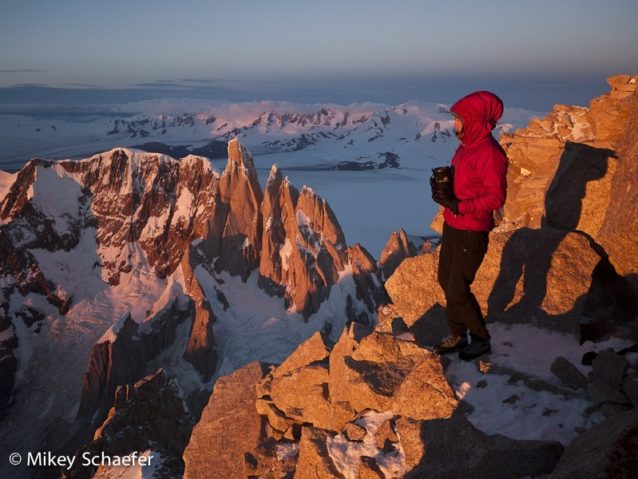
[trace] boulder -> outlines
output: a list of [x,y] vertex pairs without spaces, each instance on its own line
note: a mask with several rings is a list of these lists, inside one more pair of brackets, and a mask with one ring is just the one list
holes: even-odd
[[272,372],[274,378],[284,376],[302,367],[312,363],[322,361],[328,357],[330,352],[323,339],[320,331],[317,331],[308,339],[302,343],[278,366]]
[[629,402],[628,399],[621,391],[626,371],[629,366],[627,359],[623,356],[618,355],[613,349],[609,348],[600,352],[595,358],[592,363],[592,370],[589,376],[589,383],[587,387],[588,392],[593,401],[600,404],[607,402],[623,405]]
[[293,420],[289,418],[281,411],[276,407],[273,401],[262,398],[257,398],[255,406],[258,413],[259,414],[266,417],[270,426],[275,430],[281,433],[287,431],[294,422]]
[[378,448],[382,450],[389,450],[389,444],[398,443],[399,439],[394,428],[393,421],[389,419],[383,422],[377,429],[375,433],[375,443]]
[[490,236],[490,244],[486,257],[477,274],[473,290],[481,306],[487,305],[487,312],[490,319],[508,322],[530,322],[550,329],[580,335],[579,321],[584,309],[587,295],[591,285],[593,271],[601,259],[584,235],[548,228],[533,230],[524,228],[511,233],[494,234]]
[[360,426],[355,423],[349,422],[351,423],[347,423],[342,432],[346,435],[346,438],[350,441],[363,441],[366,434],[366,429]]
[[559,355],[553,362],[550,369],[555,376],[560,379],[562,383],[575,390],[585,388],[587,383],[587,379],[583,373],[574,365],[565,358]]
[[638,469],[638,456],[636,452],[638,448],[638,410],[621,413],[602,422],[579,436],[566,448],[564,453],[551,475],[549,479],[578,479],[611,478],[634,478]]
[[201,419],[194,428],[190,440],[183,455],[185,465],[184,478],[198,478],[202,477],[231,479],[233,478],[244,479],[244,453],[251,451],[257,447],[262,425],[261,419],[255,407],[255,384],[263,378],[263,365],[258,362],[252,362],[228,375],[217,379],[208,403],[202,412]]
[[356,343],[350,335],[344,333],[333,349],[330,359],[330,372],[329,379],[331,400],[348,402],[356,412],[372,409],[378,411],[392,410],[397,414],[426,419],[437,417],[449,417],[456,406],[457,401],[445,377],[439,357],[420,347],[411,341],[406,341],[385,333],[373,332]]
[[544,200],[545,212],[541,221],[544,225],[569,231],[576,230],[583,231],[594,238],[598,236],[606,212],[610,204],[611,185],[617,163],[617,155],[612,149],[595,147],[580,143],[566,142],[563,147],[555,175],[548,186]]
[[457,400],[444,374],[442,362],[437,355],[431,354],[414,366],[405,377],[394,393],[391,408],[396,414],[416,419],[433,419],[447,417],[453,413],[457,406]]
[[596,355],[592,363],[591,380],[594,383],[603,383],[616,390],[620,390],[624,376],[629,364],[625,357],[618,354],[611,348],[607,348]]
[[405,259],[389,278],[385,281],[385,287],[392,302],[392,308],[395,314],[401,317],[407,326],[411,326],[436,304],[445,304],[444,294],[438,283],[437,275],[438,265],[438,249],[436,253],[426,254]]

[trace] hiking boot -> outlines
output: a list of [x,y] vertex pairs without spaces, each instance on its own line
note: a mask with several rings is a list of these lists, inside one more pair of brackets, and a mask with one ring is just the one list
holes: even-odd
[[484,340],[473,338],[471,343],[463,348],[459,353],[459,358],[463,360],[468,361],[476,358],[482,355],[491,353],[491,345],[489,340]]
[[454,352],[459,351],[468,346],[468,342],[466,336],[456,335],[450,335],[435,347],[434,350],[438,355],[448,354]]

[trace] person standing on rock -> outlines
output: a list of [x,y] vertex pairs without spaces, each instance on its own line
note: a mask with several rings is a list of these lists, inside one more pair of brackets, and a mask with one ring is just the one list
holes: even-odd
[[[461,143],[452,159],[448,187],[443,189],[434,176],[430,179],[433,200],[444,207],[444,224],[439,256],[438,279],[446,297],[446,313],[450,335],[434,348],[440,355],[458,351],[460,359],[469,360],[491,352],[490,337],[481,309],[470,287],[487,250],[489,232],[494,226],[493,212],[504,205],[506,196],[506,176],[508,161],[506,154],[491,133],[503,113],[503,104],[499,97],[488,91],[477,91],[466,96],[455,103],[450,110],[454,118],[454,130]],[[466,337],[469,330],[471,342]]]

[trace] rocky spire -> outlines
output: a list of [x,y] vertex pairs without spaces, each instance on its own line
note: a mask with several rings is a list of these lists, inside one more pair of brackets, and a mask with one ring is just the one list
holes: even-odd
[[258,180],[252,156],[237,140],[233,138],[228,145],[228,163],[221,176],[212,214],[205,229],[202,247],[211,261],[215,259],[215,266],[218,271],[225,270],[234,275],[240,275],[244,281],[259,264],[259,241],[261,237],[262,222],[260,210],[263,195]]
[[404,258],[415,256],[417,253],[417,249],[414,244],[410,241],[405,231],[402,228],[398,231],[392,232],[381,254],[379,262],[379,267],[381,270],[385,279],[389,278]]
[[342,230],[334,214],[326,201],[314,193],[310,188],[304,187],[300,193],[281,173],[275,164],[272,169],[266,187],[266,192],[262,206],[262,216],[265,220],[262,238],[262,255],[259,267],[259,283],[264,289],[272,294],[283,294],[289,307],[307,317],[318,309],[320,304],[328,295],[331,287],[338,279],[339,272],[343,270],[347,259],[347,248]]

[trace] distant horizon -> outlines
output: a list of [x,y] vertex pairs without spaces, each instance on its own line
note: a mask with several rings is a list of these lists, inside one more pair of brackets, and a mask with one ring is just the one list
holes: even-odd
[[548,0],[520,1],[494,0],[485,5],[469,0],[446,2],[399,0],[390,3],[380,0],[326,0],[322,2],[235,0],[169,2],[165,0],[86,2],[82,0],[44,1],[4,0],[0,24],[0,103],[31,103],[87,105],[117,103],[176,96],[234,101],[283,100],[306,103],[331,102],[341,104],[368,101],[397,104],[412,100],[450,103],[473,90],[488,89],[500,95],[507,106],[549,111],[555,103],[583,104],[607,90],[605,79],[616,74],[638,74],[638,29],[634,28],[638,12],[638,2],[627,0]]
[[217,80],[191,79],[160,80],[138,84],[113,86],[68,84],[64,85],[18,84],[0,87],[0,114],[13,107],[28,105],[37,112],[38,106],[63,105],[72,108],[131,103],[140,101],[182,98],[205,101],[245,102],[250,101],[289,101],[294,103],[311,104],[332,103],[343,105],[368,102],[396,105],[413,101],[450,104],[471,91],[486,89],[492,91],[502,98],[506,107],[527,109],[540,112],[549,112],[556,103],[585,106],[594,98],[610,90],[606,79],[617,74],[635,74],[635,72],[614,72],[602,77],[552,78],[471,78],[461,77],[365,78],[329,79],[322,81],[288,82],[284,81],[254,82],[238,80],[234,82]]

